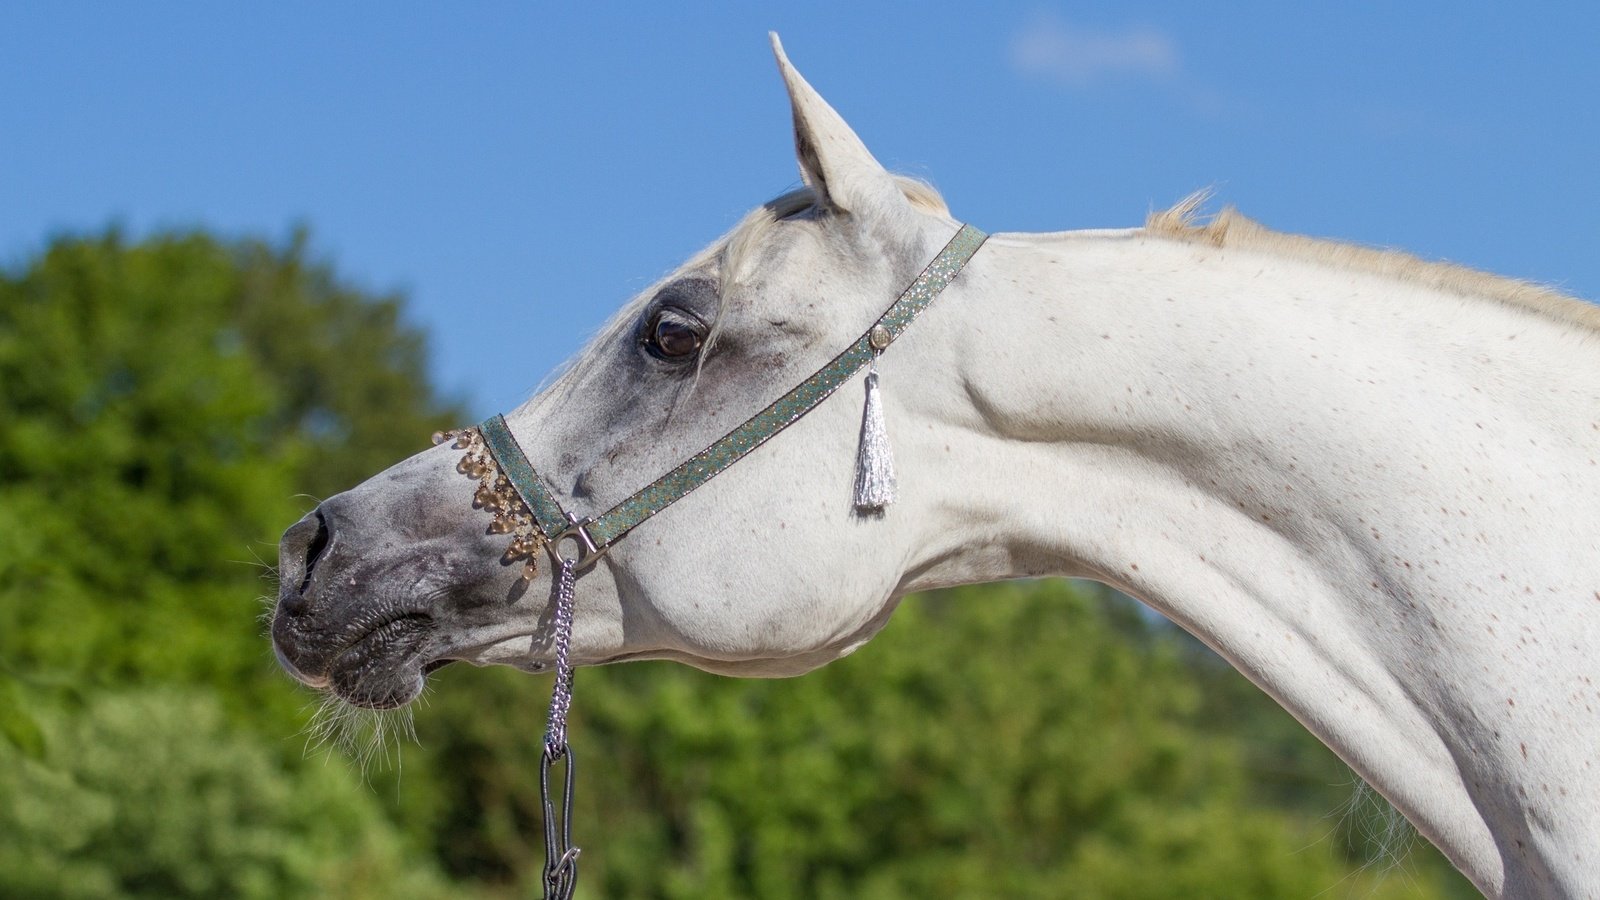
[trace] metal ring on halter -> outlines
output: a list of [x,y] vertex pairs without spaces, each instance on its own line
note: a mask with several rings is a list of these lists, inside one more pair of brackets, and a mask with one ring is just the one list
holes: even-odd
[[[570,564],[575,572],[581,572],[591,567],[609,547],[597,546],[587,529],[592,520],[588,518],[579,519],[570,512],[566,514],[569,523],[567,527],[549,538],[546,547],[554,562],[559,565],[564,561]],[[576,542],[577,556],[563,556],[561,549],[562,543],[569,540]]]

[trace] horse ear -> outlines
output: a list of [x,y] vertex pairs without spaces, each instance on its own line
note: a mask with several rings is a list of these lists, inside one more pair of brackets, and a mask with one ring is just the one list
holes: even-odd
[[819,205],[845,212],[858,213],[877,208],[892,208],[905,204],[904,197],[893,178],[873,156],[841,116],[809,85],[788,60],[777,34],[768,34],[792,104],[796,151],[802,180],[818,194]]

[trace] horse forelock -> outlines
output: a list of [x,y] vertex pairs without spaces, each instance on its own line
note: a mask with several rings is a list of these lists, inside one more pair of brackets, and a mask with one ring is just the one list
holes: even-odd
[[[661,288],[686,272],[709,269],[716,272],[722,297],[727,297],[734,291],[778,222],[814,209],[817,195],[811,188],[803,186],[782,194],[751,210],[729,231],[651,285],[626,304],[600,329],[586,348],[559,369],[564,371],[580,364],[592,348],[608,345],[622,335],[633,331],[640,313]],[[908,176],[894,175],[895,182],[914,209],[934,215],[948,216],[948,209],[940,193],[927,182]],[[715,342],[722,320],[721,315],[709,325],[708,346]]]
[[[751,262],[755,249],[760,246],[777,222],[812,209],[816,202],[816,193],[810,187],[802,187],[782,195],[750,212],[733,230],[705,250],[690,265],[718,256],[725,295],[735,286]],[[948,209],[940,193],[927,182],[909,176],[895,175],[894,179],[903,196],[917,210],[935,215],[948,216]]]
[[1298,259],[1382,275],[1465,296],[1481,297],[1593,331],[1600,331],[1600,306],[1536,283],[1493,274],[1454,263],[1426,260],[1405,252],[1277,231],[1266,227],[1229,206],[1207,219],[1202,208],[1212,195],[1209,189],[1192,194],[1168,209],[1151,213],[1145,221],[1146,232],[1178,240],[1221,247],[1254,249]]

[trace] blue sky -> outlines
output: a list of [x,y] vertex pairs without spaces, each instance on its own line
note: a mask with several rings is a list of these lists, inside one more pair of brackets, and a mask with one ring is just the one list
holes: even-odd
[[413,3],[85,4],[41,1],[0,8],[0,260],[16,265],[55,234],[121,226],[135,234],[188,225],[281,240],[298,222],[310,226],[316,251],[364,287],[407,292],[411,319],[431,331],[436,378],[480,415],[514,406],[624,300],[796,179],[785,99],[764,33],[779,30],[792,59],[887,165],[933,180],[959,216],[992,231],[1128,226],[1201,186],[1275,228],[1404,248],[1600,297],[1600,4],[1376,3],[1004,3],[608,4]]

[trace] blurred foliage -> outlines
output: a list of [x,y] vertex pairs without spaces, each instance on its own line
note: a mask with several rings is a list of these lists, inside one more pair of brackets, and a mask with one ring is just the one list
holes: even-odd
[[424,443],[430,430],[463,415],[438,403],[426,381],[421,336],[399,325],[399,298],[370,296],[339,283],[327,266],[308,262],[302,235],[280,249],[255,241],[226,243],[201,234],[165,236],[130,245],[114,231],[96,239],[61,239],[23,270],[0,278],[0,659],[14,668],[69,675],[91,686],[143,680],[230,686],[225,698],[244,711],[266,702],[280,716],[291,698],[263,660],[269,655],[256,622],[278,531],[313,503],[300,492],[329,493],[350,485]]
[[[535,897],[542,854],[536,774],[549,679],[461,666],[440,672],[415,722],[422,746],[405,748],[403,776],[360,772],[342,756],[305,751],[314,698],[277,672],[260,623],[277,533],[313,503],[417,449],[431,431],[464,418],[427,384],[423,336],[403,323],[400,298],[364,293],[309,256],[304,234],[278,245],[188,233],[131,242],[115,233],[57,240],[39,257],[0,275],[0,897]],[[882,635],[855,656],[798,680],[733,681],[658,662],[580,672],[572,733],[580,760],[577,828],[584,855],[580,897],[1472,897],[1472,891],[1426,846],[1392,872],[1363,836],[1383,815],[1340,812],[1353,793],[1350,772],[1269,700],[1188,637],[1094,586],[1041,582],[968,589],[908,600]]]
[[51,753],[44,763],[20,760],[0,747],[0,881],[5,896],[15,898],[272,898],[306,896],[442,898],[452,894],[428,857],[412,853],[374,799],[340,767],[283,765],[257,735],[228,726],[216,697],[203,692],[149,689],[101,693],[81,708],[51,715]]
[[[1044,581],[967,588],[908,599],[879,636],[853,656],[798,679],[768,682],[723,679],[667,663],[638,663],[578,673],[571,734],[579,759],[578,821],[587,896],[658,898],[719,897],[1009,898],[1470,897],[1477,894],[1426,845],[1394,869],[1362,835],[1384,823],[1377,810],[1344,811],[1354,783],[1348,769],[1255,688],[1181,632],[1140,613],[1125,599],[1097,586]],[[536,771],[541,715],[550,681],[499,670],[449,670],[436,675],[435,702],[418,724],[428,768],[457,767],[434,827],[441,859],[451,871],[481,879],[530,878],[540,860]],[[1273,734],[1270,744],[1223,728],[1212,700],[1253,709],[1250,726]]]

